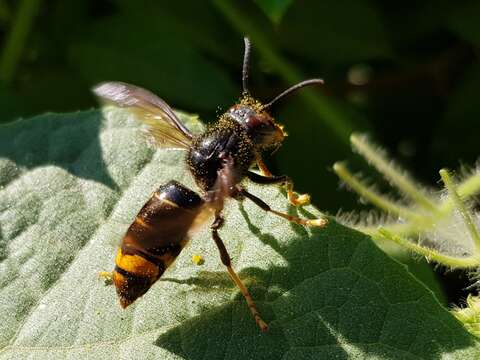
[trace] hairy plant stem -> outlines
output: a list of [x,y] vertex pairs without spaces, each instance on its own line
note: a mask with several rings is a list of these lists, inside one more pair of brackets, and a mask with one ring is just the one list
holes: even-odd
[[[480,173],[473,174],[457,186],[451,178],[447,170],[443,169],[440,173],[449,195],[444,199],[434,193],[430,195],[423,190],[399,170],[383,155],[381,150],[371,145],[364,136],[351,135],[352,146],[390,182],[413,201],[413,205],[404,205],[391,200],[376,191],[362,182],[358,176],[354,175],[341,163],[334,164],[333,168],[336,174],[352,189],[360,196],[388,214],[392,215],[392,219],[389,223],[382,225],[369,225],[367,220],[367,226],[355,226],[356,229],[370,235],[375,240],[385,239],[393,241],[404,248],[426,257],[443,265],[455,268],[474,268],[480,266],[480,234],[469,210],[464,201],[480,192]],[[445,229],[441,228],[442,224],[456,225],[457,220],[454,215],[458,212],[461,216],[461,228],[467,230],[459,236],[471,239],[475,249],[465,251],[466,256],[449,255],[443,251],[438,251],[435,245],[428,247],[413,240],[423,236],[429,236]],[[451,243],[445,246],[457,247],[457,239],[450,238]]]
[[348,170],[343,164],[338,162],[333,165],[333,169],[339,177],[362,197],[368,200],[373,204],[387,212],[412,221],[422,221],[423,217],[417,214],[413,211],[405,207],[387,199],[374,191],[357,179]]
[[373,148],[360,136],[352,134],[350,138],[351,142],[355,149],[387,179],[391,183],[398,187],[403,193],[414,201],[421,207],[433,212],[437,211],[438,206],[425,194],[410,180],[403,174],[398,171],[392,166],[388,162],[384,157],[380,155],[378,149]]
[[477,253],[480,253],[480,236],[476,227],[469,213],[457,192],[456,187],[447,170],[443,169],[439,172],[443,181],[456,208],[460,213],[475,245]]
[[[480,174],[475,174],[470,176],[466,179],[460,183],[456,185],[456,189],[458,196],[462,199],[467,199],[473,196],[478,194],[480,191]],[[449,197],[441,204],[440,208],[442,212],[449,212],[453,210],[455,206],[453,198]]]
[[425,256],[428,260],[432,260],[441,264],[448,266],[452,268],[477,268],[480,264],[480,258],[476,256],[461,258],[442,254],[437,251],[433,249],[427,248],[414,243],[404,238],[392,233],[384,228],[380,228],[378,231],[379,234],[385,238],[390,240],[407,249],[421,255]]

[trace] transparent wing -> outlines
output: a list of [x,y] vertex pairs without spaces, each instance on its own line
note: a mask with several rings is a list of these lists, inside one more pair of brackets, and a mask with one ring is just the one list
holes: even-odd
[[156,145],[160,147],[179,148],[187,149],[190,145],[192,137],[191,133],[179,119],[167,103],[151,92],[142,88],[129,84],[121,82],[106,82],[100,84],[93,88],[93,91],[103,102],[110,103],[122,108],[126,108],[136,115],[138,119],[148,126],[147,131],[155,141]]

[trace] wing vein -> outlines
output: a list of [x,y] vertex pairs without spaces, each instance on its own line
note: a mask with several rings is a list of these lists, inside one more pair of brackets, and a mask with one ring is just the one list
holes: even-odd
[[193,135],[181,121],[170,106],[163,100],[149,91],[133,85],[121,82],[106,82],[100,84],[93,88],[94,94],[100,98],[102,102],[112,104],[121,108],[125,108],[133,113],[139,121],[146,125],[147,132],[153,139],[156,146],[166,148],[176,148],[189,149]]

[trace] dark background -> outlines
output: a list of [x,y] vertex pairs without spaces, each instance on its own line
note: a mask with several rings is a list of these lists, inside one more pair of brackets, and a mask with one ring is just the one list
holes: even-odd
[[[297,189],[311,193],[315,204],[333,214],[340,210],[357,210],[367,208],[354,195],[338,188],[338,180],[330,168],[335,161],[346,160],[353,171],[361,171],[374,179],[378,178],[362,161],[351,153],[348,138],[352,131],[367,132],[419,180],[427,185],[440,188],[438,170],[443,167],[457,169],[463,164],[473,166],[477,158],[480,76],[479,56],[480,36],[480,1],[441,1],[295,0],[218,1],[77,0],[32,0],[0,1],[0,123],[46,112],[70,112],[98,106],[89,89],[96,83],[106,80],[121,80],[148,88],[159,95],[176,108],[195,113],[208,122],[227,109],[240,95],[243,36],[248,34],[253,44],[250,86],[252,93],[261,100],[268,101],[289,85],[309,77],[323,77],[326,83],[322,89],[310,89],[279,103],[274,112],[278,120],[285,124],[290,135],[282,148],[268,162],[277,174],[288,174],[295,180]],[[443,280],[451,303],[466,295],[460,290],[466,285],[458,273],[448,273],[449,281]],[[380,183],[380,190],[388,190],[387,185]]]

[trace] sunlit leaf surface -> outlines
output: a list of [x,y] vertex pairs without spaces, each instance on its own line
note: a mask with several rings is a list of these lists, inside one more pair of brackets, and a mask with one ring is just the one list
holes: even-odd
[[[124,232],[151,192],[164,182],[174,179],[194,188],[193,182],[182,161],[184,155],[181,151],[152,150],[139,132],[135,121],[122,112],[106,109],[107,119],[102,123],[100,112],[93,111],[62,115],[49,114],[0,127],[0,359],[174,359],[302,359],[335,358],[403,359],[476,358],[479,345],[438,302],[426,288],[408,273],[406,268],[382,253],[366,236],[332,222],[323,230],[309,230],[264,213],[250,203],[229,203],[226,213],[227,221],[221,232],[236,268],[249,287],[271,329],[265,335],[257,329],[241,296],[225,274],[207,227],[198,234],[181,254],[176,263],[146,295],[126,310],[121,310],[113,286],[106,286],[97,276],[100,271],[112,269],[115,251]],[[289,207],[285,196],[278,188],[249,185],[249,189],[276,208],[307,217],[320,215],[312,206],[300,211]],[[192,261],[192,255],[202,255],[206,262],[199,266]],[[199,127],[192,118],[189,125]]]

